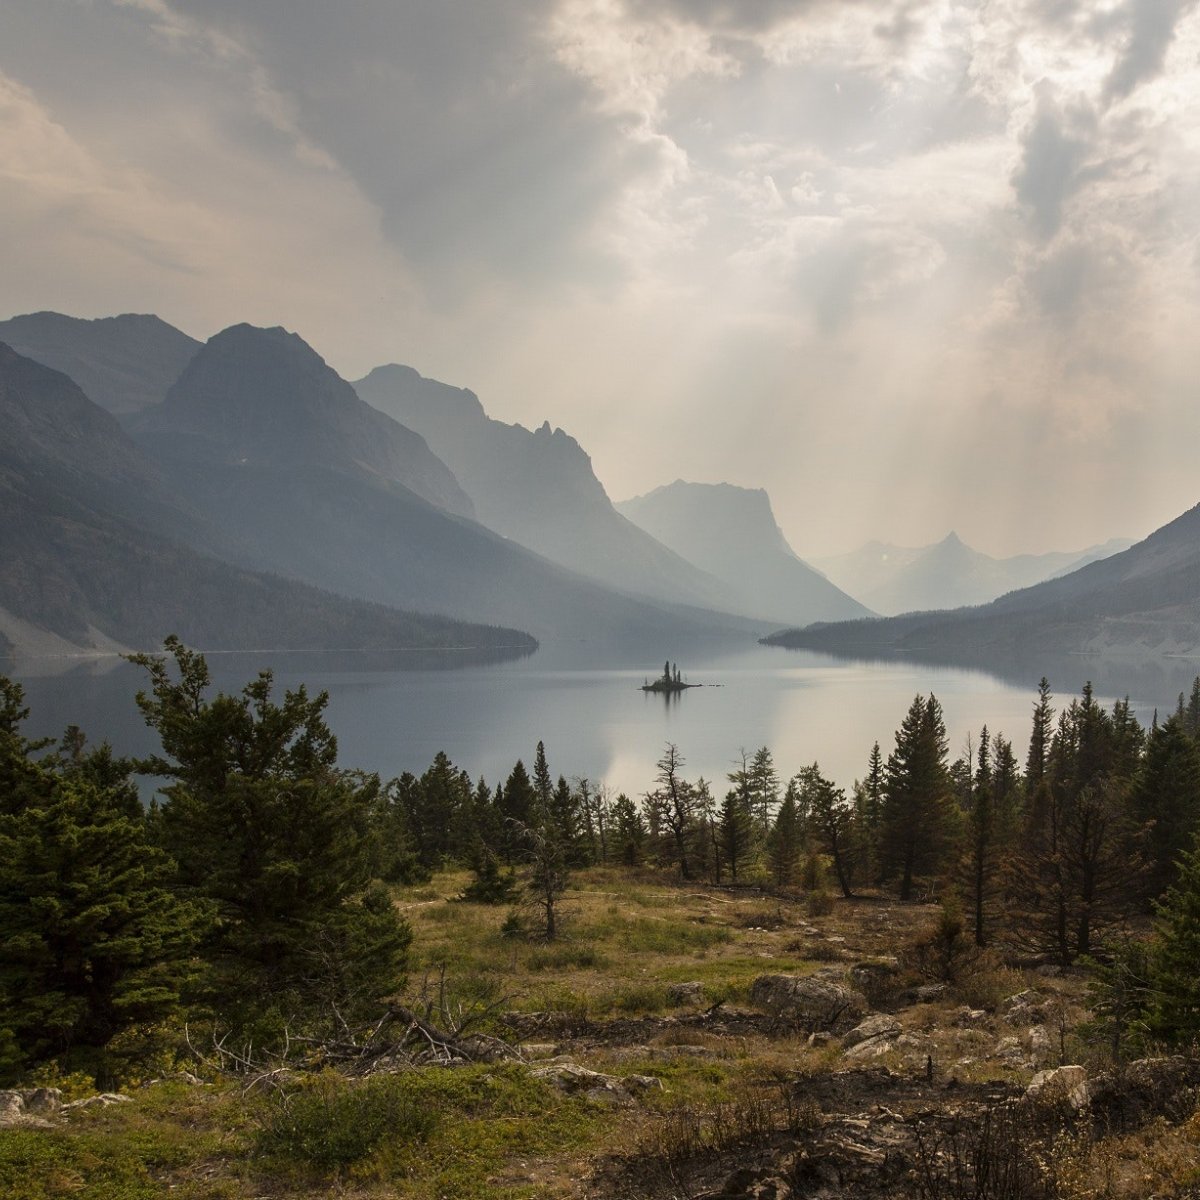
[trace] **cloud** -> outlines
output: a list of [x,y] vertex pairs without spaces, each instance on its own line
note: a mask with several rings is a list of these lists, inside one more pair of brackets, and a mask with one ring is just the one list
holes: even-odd
[[1120,11],[1121,18],[1129,25],[1127,40],[1105,83],[1103,97],[1107,104],[1127,98],[1138,86],[1161,73],[1168,49],[1174,37],[1177,22],[1184,13],[1194,7],[1194,0],[1127,0]]
[[[1021,537],[1079,543],[1130,530],[1130,512],[1192,495],[1194,470],[1181,428],[1194,429],[1200,226],[1200,13],[1194,0],[1014,0],[1000,5],[931,0],[452,0],[254,0],[8,0],[0,52],[0,304],[98,313],[153,308],[199,335],[240,318],[296,328],[347,375],[393,359],[476,390],[497,416],[535,425],[547,418],[580,437],[613,494],[641,493],[662,482],[661,445],[673,445],[679,472],[770,488],[782,524],[805,548],[836,550],[872,535],[912,541],[944,532],[946,507],[965,507],[1012,550],[1036,549]],[[1046,526],[1011,486],[1033,469],[1053,481]],[[1115,487],[1076,512],[1107,453]],[[1126,462],[1132,444],[1145,448],[1145,467]]]
[[1095,131],[1095,120],[1086,105],[1080,104],[1064,112],[1057,103],[1049,85],[1040,85],[1037,113],[1021,140],[1022,158],[1012,180],[1019,202],[1029,210],[1034,231],[1042,238],[1054,237],[1062,223],[1064,206],[1085,181],[1084,168],[1091,149],[1090,135]]

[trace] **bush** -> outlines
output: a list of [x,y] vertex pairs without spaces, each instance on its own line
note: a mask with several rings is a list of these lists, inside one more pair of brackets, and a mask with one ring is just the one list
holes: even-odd
[[901,963],[925,979],[935,982],[954,984],[974,971],[980,964],[983,952],[968,935],[960,906],[953,897],[948,896],[942,900],[938,921],[933,929],[916,937],[901,953]]
[[384,1141],[425,1142],[438,1125],[438,1113],[407,1087],[404,1076],[377,1076],[353,1083],[330,1072],[315,1077],[279,1099],[258,1134],[258,1146],[267,1155],[304,1162],[323,1170],[336,1170],[352,1166],[368,1158]]

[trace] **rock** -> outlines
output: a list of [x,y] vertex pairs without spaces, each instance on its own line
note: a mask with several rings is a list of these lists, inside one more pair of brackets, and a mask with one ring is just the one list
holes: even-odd
[[987,1010],[981,1009],[972,1009],[968,1006],[964,1006],[954,1013],[953,1024],[962,1027],[968,1027],[977,1025],[986,1021],[988,1016]]
[[104,1093],[71,1102],[62,1106],[62,1112],[85,1109],[95,1107],[106,1107],[116,1104],[132,1103],[132,1098],[123,1094],[113,1093]]
[[668,1002],[673,1006],[698,1005],[704,1002],[704,988],[702,983],[698,981],[671,984],[667,990]]
[[48,1118],[58,1115],[62,1111],[61,1092],[58,1088],[39,1087],[31,1089],[0,1090],[0,1127],[52,1127],[53,1123]]
[[535,1068],[530,1073],[532,1078],[542,1080],[570,1095],[583,1095],[589,1099],[605,1103],[629,1103],[635,1094],[662,1088],[662,1081],[651,1076],[633,1075],[621,1077],[609,1075],[568,1062],[562,1062]]
[[852,1046],[844,1052],[844,1057],[851,1060],[860,1061],[882,1057],[892,1052],[896,1048],[892,1042],[883,1038],[876,1038]]
[[914,989],[914,995],[917,1003],[932,1003],[943,999],[949,990],[945,983],[921,985]]
[[39,1087],[23,1093],[25,1108],[27,1112],[42,1113],[57,1113],[62,1107],[62,1094],[59,1088]]
[[865,1019],[843,1036],[843,1046],[848,1050],[868,1042],[894,1038],[899,1033],[902,1025],[893,1017],[886,1014],[875,1014]]
[[754,980],[750,992],[751,1002],[776,1017],[792,1021],[810,1031],[850,1029],[867,1013],[867,1004],[860,992],[826,978],[813,976],[767,975]]
[[5,1127],[17,1123],[23,1118],[25,1113],[23,1096],[20,1092],[13,1090],[2,1090],[0,1094],[0,1127]]
[[999,1040],[990,1056],[1012,1064],[1022,1064],[1025,1060],[1025,1052],[1019,1037],[1009,1036]]
[[1040,1068],[1044,1067],[1050,1062],[1052,1055],[1052,1045],[1050,1035],[1044,1025],[1040,1024],[1031,1027],[1028,1031],[1026,1038],[1030,1056],[1035,1065]]
[[1026,1088],[1025,1097],[1031,1100],[1051,1101],[1065,1099],[1076,1109],[1084,1107],[1088,1102],[1087,1071],[1082,1065],[1067,1065],[1052,1069],[1039,1071]]
[[518,1048],[522,1056],[527,1060],[532,1060],[552,1058],[558,1054],[558,1046],[554,1043],[529,1042],[521,1044]]
[[789,1184],[770,1169],[758,1170],[743,1168],[735,1172],[726,1179],[719,1192],[713,1195],[712,1200],[792,1200],[794,1193]]
[[1042,1024],[1047,1001],[1045,996],[1035,989],[1028,989],[1007,998],[1001,1003],[1001,1011],[1005,1022],[1014,1026]]

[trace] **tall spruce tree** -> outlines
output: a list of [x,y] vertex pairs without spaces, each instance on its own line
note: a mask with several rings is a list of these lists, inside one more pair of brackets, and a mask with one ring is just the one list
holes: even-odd
[[911,899],[917,877],[942,874],[949,865],[960,829],[947,763],[946,733],[940,704],[932,694],[927,698],[915,697],[896,735],[896,745],[887,762],[881,826],[881,860],[886,877],[898,879],[900,899]]
[[175,1008],[187,975],[187,959],[204,919],[201,909],[178,899],[169,888],[174,866],[151,841],[147,820],[125,768],[105,745],[85,754],[82,736],[72,736],[70,756],[32,757],[48,743],[25,740],[19,727],[27,715],[20,686],[0,676],[0,1031],[8,1030],[7,1072],[68,1050],[94,1070],[101,1064],[103,1049],[116,1034],[133,1025],[159,1019]]
[[202,946],[210,968],[208,987],[214,1004],[233,1021],[254,1020],[266,1010],[324,1018],[332,1005],[345,1018],[365,1012],[399,986],[411,931],[379,893],[368,889],[375,858],[371,824],[382,791],[376,776],[336,769],[336,741],[323,720],[326,694],[310,699],[304,687],[286,693],[281,704],[272,699],[272,676],[264,671],[238,695],[207,695],[211,679],[204,659],[173,638],[165,644],[171,657],[132,655],[149,673],[151,690],[136,697],[145,721],[159,734],[164,754],[145,761],[142,768],[173,780],[165,789],[160,826],[163,843],[177,864],[182,893],[214,906],[216,921]]
[[1200,824],[1200,745],[1186,732],[1186,718],[1176,714],[1152,730],[1149,736],[1144,757],[1131,789],[1130,806],[1134,819],[1146,828],[1147,890],[1150,896],[1159,896],[1174,879],[1177,859],[1192,846]]

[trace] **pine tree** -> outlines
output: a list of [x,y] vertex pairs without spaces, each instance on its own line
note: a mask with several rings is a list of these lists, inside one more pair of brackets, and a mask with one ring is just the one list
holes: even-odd
[[1031,792],[1041,784],[1045,776],[1053,731],[1053,710],[1049,681],[1043,676],[1039,685],[1039,696],[1034,708],[1033,722],[1026,764],[1025,776],[1027,785]]
[[809,816],[808,822],[814,844],[824,850],[830,857],[838,883],[844,897],[851,898],[853,894],[849,880],[850,837],[852,826],[853,811],[843,790],[821,775],[818,765],[814,763],[804,774]]
[[[165,755],[147,760],[144,768],[169,778],[159,824],[164,845],[177,864],[181,891],[215,907],[217,922],[201,947],[210,967],[208,985],[215,1003],[237,1020],[272,1007],[309,1011],[326,1001],[340,978],[347,985],[337,1010],[347,1019],[395,989],[411,932],[395,911],[366,896],[375,854],[371,819],[382,801],[378,777],[335,768],[336,741],[324,722],[325,693],[310,700],[304,688],[287,692],[281,705],[272,701],[272,678],[266,671],[237,695],[207,696],[209,673],[203,658],[170,638],[167,643],[178,680],[165,657],[132,656],[150,674],[151,692],[137,695],[146,722],[158,732]],[[370,956],[339,961],[340,952]]]
[[752,819],[743,799],[736,791],[729,791],[722,803],[719,823],[717,827],[716,848],[719,855],[715,872],[716,882],[720,882],[722,865],[727,868],[733,881],[737,882],[740,872],[747,864],[751,850],[752,828]]
[[940,706],[933,694],[927,698],[915,697],[896,735],[896,748],[887,760],[883,809],[881,816],[881,859],[887,877],[900,876],[899,896],[903,901],[911,898],[917,876],[940,874],[948,865],[958,834],[958,821],[946,760],[947,750],[945,729]]
[[1200,824],[1200,748],[1185,730],[1185,719],[1177,714],[1151,731],[1140,770],[1135,778],[1130,797],[1130,805],[1135,821],[1147,828],[1146,855],[1148,862],[1147,889],[1150,896],[1159,896],[1174,878],[1176,860],[1193,842]]
[[1153,998],[1147,1025],[1153,1035],[1170,1044],[1194,1044],[1200,1037],[1200,944],[1200,847],[1194,847],[1181,858],[1175,882],[1169,887],[1157,911],[1156,938],[1152,945],[1149,972]]
[[1096,703],[1090,685],[1085,685],[1082,701],[1075,701],[1060,715],[1042,779],[1027,801],[1022,829],[1007,871],[1005,938],[1018,949],[1049,955],[1066,967],[1082,956],[1094,956],[1108,932],[1121,924],[1138,894],[1143,866],[1138,847],[1138,831],[1130,819],[1128,802],[1129,780],[1118,773],[1128,761],[1121,747],[1128,744],[1128,733]]
[[794,777],[786,788],[768,840],[768,857],[772,873],[778,886],[789,887],[795,882],[804,848],[803,825],[798,805],[799,786]]
[[675,743],[668,743],[657,764],[656,788],[645,795],[645,803],[652,830],[656,828],[666,830],[671,860],[676,863],[683,879],[693,879],[697,836],[699,832],[696,812],[698,796],[696,788],[683,777],[684,760]]
[[[104,747],[92,763],[77,755],[70,770],[59,772],[28,760],[24,783],[20,805],[9,801],[0,811],[0,1028],[10,1031],[9,1068],[69,1050],[99,1052],[120,1030],[165,1016],[178,1004],[189,952],[196,941],[205,915],[199,907],[180,900],[168,888],[174,865],[151,842],[146,820],[127,777],[101,786],[114,760]],[[10,741],[8,751],[26,754],[37,743]]]
[[613,831],[613,846],[616,860],[628,867],[638,866],[642,862],[647,834],[645,823],[633,802],[626,794],[620,793],[613,802],[611,823]]

